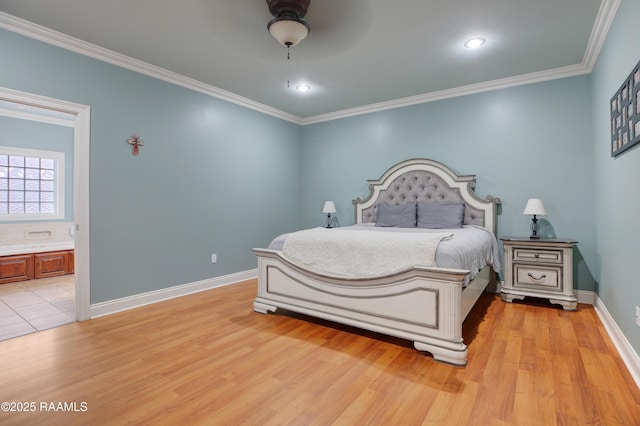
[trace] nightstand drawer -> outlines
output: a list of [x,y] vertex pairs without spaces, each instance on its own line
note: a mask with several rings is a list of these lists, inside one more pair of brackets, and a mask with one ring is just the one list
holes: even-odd
[[513,285],[514,288],[527,288],[531,289],[538,288],[547,291],[562,291],[562,267],[533,267],[526,265],[513,265],[515,279]]
[[551,263],[562,263],[562,250],[549,250],[535,249],[513,248],[513,261],[526,261],[530,262]]

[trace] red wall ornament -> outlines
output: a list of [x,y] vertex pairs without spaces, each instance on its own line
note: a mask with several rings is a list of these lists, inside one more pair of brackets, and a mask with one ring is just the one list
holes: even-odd
[[143,141],[139,136],[134,134],[133,136],[128,139],[128,143],[133,146],[133,155],[138,157],[139,153],[139,147],[144,145]]

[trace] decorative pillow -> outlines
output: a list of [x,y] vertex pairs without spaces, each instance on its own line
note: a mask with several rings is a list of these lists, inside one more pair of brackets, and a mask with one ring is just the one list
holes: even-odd
[[435,229],[445,229],[462,228],[464,218],[465,204],[454,202],[419,202],[417,205],[417,227]]
[[376,226],[385,227],[394,227],[409,228],[416,227],[416,203],[411,203],[396,205],[392,205],[383,203],[377,204]]

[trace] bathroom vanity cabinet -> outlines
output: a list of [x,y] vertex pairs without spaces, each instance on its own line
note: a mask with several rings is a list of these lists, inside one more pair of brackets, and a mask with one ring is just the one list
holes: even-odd
[[61,251],[57,251],[4,256],[0,256],[0,284],[57,276],[74,273],[74,250],[65,250]]

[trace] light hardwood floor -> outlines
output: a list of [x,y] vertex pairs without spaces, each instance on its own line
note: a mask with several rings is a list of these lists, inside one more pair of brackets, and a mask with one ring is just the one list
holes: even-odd
[[[469,346],[469,363],[464,369],[435,362],[430,356],[415,351],[408,342],[297,315],[262,315],[251,311],[257,282],[250,281],[0,342],[0,401],[35,402],[35,412],[0,412],[0,424],[86,425],[121,424],[190,424],[395,425],[431,424],[454,425],[635,425],[640,423],[640,390],[636,387],[592,307],[580,304],[577,312],[567,312],[551,306],[502,302],[496,295],[484,294],[464,324],[464,337]],[[75,412],[42,411],[40,403],[75,403]]]

